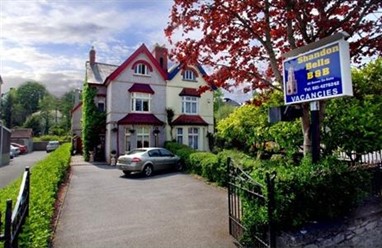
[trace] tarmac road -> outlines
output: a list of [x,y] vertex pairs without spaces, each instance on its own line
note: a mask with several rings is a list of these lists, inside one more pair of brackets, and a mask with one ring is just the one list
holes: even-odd
[[224,189],[210,185],[190,175],[174,172],[162,173],[149,178],[133,175],[127,177],[123,176],[121,171],[107,165],[76,164],[72,166],[72,173],[69,186],[58,223],[53,244],[54,248],[73,248],[77,247],[106,248],[112,247],[147,248],[153,247],[157,248],[166,247],[176,248],[211,247],[221,248],[236,247],[228,231],[227,193]]
[[10,160],[10,162],[8,165],[0,166],[0,188],[4,187],[19,177],[21,177],[24,171],[26,166],[29,166],[31,169],[33,165],[34,165],[39,161],[45,158],[47,155],[46,151],[33,151],[31,152],[26,154],[20,155]]

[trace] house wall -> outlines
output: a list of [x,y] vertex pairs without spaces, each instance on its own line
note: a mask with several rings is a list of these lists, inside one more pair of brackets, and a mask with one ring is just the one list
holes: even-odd
[[[197,89],[201,86],[206,85],[206,83],[201,74],[197,69],[198,68],[193,67],[199,74],[195,81],[187,81],[183,80],[183,76],[180,70],[175,77],[168,81],[167,88],[167,98],[166,96],[167,107],[168,107],[174,110],[174,120],[180,115],[182,114],[182,97],[179,95],[183,88],[192,88]],[[200,150],[209,150],[207,137],[207,132],[214,133],[213,106],[213,91],[207,91],[202,93],[199,99],[198,113],[208,124],[208,126],[200,128],[200,135],[199,144]],[[171,129],[168,125],[166,128],[167,139],[176,138],[176,132],[175,128],[172,130],[173,134],[171,137]],[[188,138],[185,134],[183,140],[184,144],[188,144]],[[184,128],[184,132],[189,127],[195,127],[193,126],[181,126]]]
[[[123,125],[117,126],[117,122],[131,112],[131,94],[128,90],[132,87],[134,83],[149,84],[155,93],[152,95],[150,109],[151,113],[155,115],[159,119],[165,123],[166,121],[166,83],[165,81],[145,54],[141,54],[133,61],[132,61],[118,77],[108,85],[107,92],[107,125],[106,138],[107,142],[105,152],[107,156],[113,150],[119,150],[120,154],[127,150],[125,139],[127,134],[131,136],[129,137],[131,144],[136,144],[136,133],[131,133],[127,131],[134,128],[130,125]],[[144,60],[152,66],[153,71],[151,71],[149,76],[135,75],[132,66],[137,60]],[[161,131],[158,135],[157,146],[163,146],[166,139],[164,127],[157,127]],[[150,144],[155,145],[155,138],[153,134],[154,127],[151,127],[150,134]],[[119,131],[112,131],[116,126]]]
[[82,105],[80,105],[76,110],[72,112],[71,125],[72,131],[72,135],[74,134],[80,137],[81,137],[82,133],[81,131],[82,129],[81,123],[82,111]]

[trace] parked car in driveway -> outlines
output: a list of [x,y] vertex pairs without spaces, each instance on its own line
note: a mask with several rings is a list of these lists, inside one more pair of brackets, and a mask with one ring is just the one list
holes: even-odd
[[59,147],[59,141],[49,141],[46,147],[46,151],[47,153],[51,152],[55,150]]
[[20,154],[20,151],[18,147],[11,145],[10,146],[10,158],[12,159]]
[[24,154],[28,152],[27,146],[21,144],[15,143],[11,143],[11,145],[12,145],[19,148],[20,152],[20,154]]
[[135,149],[131,151],[125,155],[120,156],[117,161],[117,168],[123,171],[124,175],[128,175],[134,172],[140,172],[144,175],[148,177],[152,175],[156,171],[170,169],[182,170],[182,165],[179,157],[171,152],[164,148],[152,147],[147,148],[141,148]]

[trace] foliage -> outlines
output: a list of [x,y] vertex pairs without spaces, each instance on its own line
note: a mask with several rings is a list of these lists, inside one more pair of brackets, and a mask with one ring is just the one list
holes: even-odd
[[358,70],[353,70],[352,75],[354,97],[334,99],[328,102],[326,109],[327,114],[323,124],[327,128],[322,134],[322,139],[326,146],[326,153],[330,153],[338,148],[350,153],[354,152],[358,154],[366,153],[382,149],[382,92],[382,58],[370,63],[363,68]]
[[[176,42],[172,53],[181,62],[187,64],[202,64],[213,66],[216,72],[209,78],[209,82],[217,86],[223,86],[228,79],[233,79],[236,83],[249,82],[253,83],[254,88],[272,88],[274,81],[281,82],[281,54],[293,49],[345,30],[350,36],[351,53],[354,59],[381,54],[382,48],[381,42],[382,38],[378,31],[382,21],[380,18],[366,18],[369,14],[374,12],[382,6],[381,2],[375,0],[344,2],[340,2],[332,0],[298,1],[282,1],[272,2],[264,0],[258,1],[237,1],[217,0],[209,1],[193,0],[189,1],[177,0],[173,5],[168,26],[165,31],[171,42],[178,37],[176,31],[180,30],[186,38]],[[199,30],[203,35],[190,35]],[[256,64],[266,65],[266,70]],[[360,37],[358,33],[364,34]]]
[[[54,205],[57,193],[60,185],[63,181],[68,171],[70,160],[70,144],[64,144],[50,154],[43,160],[39,161],[31,170],[31,184],[29,216],[21,234],[19,242],[20,247],[34,247],[38,248],[43,247],[47,247],[52,234],[52,228],[51,223],[54,212]],[[0,211],[4,214],[5,203],[6,199],[12,199],[14,203],[16,199],[21,181],[21,177],[4,188],[0,190]]]
[[68,92],[60,99],[54,96],[47,91],[43,85],[37,82],[25,82],[18,88],[11,88],[9,92],[5,93],[4,97],[2,100],[2,118],[8,128],[20,127],[33,128],[33,135],[49,134],[55,133],[66,134],[69,132],[71,119],[70,110],[73,106],[74,96],[73,90]]
[[106,113],[99,111],[95,104],[94,100],[96,96],[97,89],[92,87],[88,84],[85,83],[83,91],[82,126],[82,134],[83,146],[84,158],[87,162],[89,159],[89,152],[94,151],[96,147],[100,142],[99,138],[99,134],[105,132],[104,128],[106,124]]
[[33,137],[33,142],[50,141],[59,141],[60,143],[64,143],[72,141],[71,140],[71,136],[66,136],[48,135],[43,135],[45,136]]
[[[266,173],[276,172],[275,191],[276,208],[275,213],[276,225],[282,229],[298,227],[310,221],[316,221],[344,216],[371,191],[370,174],[366,169],[351,169],[344,163],[333,157],[325,157],[317,164],[312,165],[310,157],[306,157],[298,164],[283,157],[275,157],[269,160],[256,159],[242,152],[234,150],[224,150],[215,155],[211,153],[194,151],[184,152],[185,146],[172,142],[167,142],[165,146],[186,161],[190,172],[201,175],[210,181],[223,186],[227,185],[227,157],[232,158],[235,163],[240,165],[256,181],[266,186],[265,177]],[[244,198],[242,203],[245,210],[244,222],[248,230],[260,233],[268,223],[268,214],[264,202],[255,201],[251,198]],[[267,194],[266,187],[263,187],[263,194]]]
[[230,148],[241,149],[248,153],[254,153],[263,156],[274,153],[281,153],[286,154],[290,157],[298,152],[299,148],[302,144],[301,127],[297,120],[290,122],[279,122],[273,125],[268,123],[268,108],[281,105],[282,99],[282,94],[277,91],[268,91],[253,98],[255,103],[260,101],[265,104],[258,106],[256,104],[250,105],[245,105],[238,108],[226,118],[220,121],[217,125],[217,131],[216,135],[218,140],[219,145],[225,148]]
[[[175,46],[171,53],[181,64],[202,64],[211,67],[214,73],[205,79],[211,86],[224,87],[234,84],[251,83],[252,90],[275,89],[282,90],[282,54],[294,49],[343,31],[349,34],[350,51],[353,61],[362,62],[362,58],[382,55],[382,37],[380,33],[382,18],[370,18],[370,15],[378,11],[382,6],[382,2],[378,0],[361,0],[347,1],[325,0],[301,1],[275,1],[263,0],[255,1],[243,0],[239,1],[217,0],[208,1],[196,0],[176,0],[173,5],[168,26],[165,30],[166,35]],[[310,151],[311,141],[308,134],[309,130],[309,111],[304,111],[302,121],[304,143],[303,141],[304,155]],[[323,116],[324,108],[320,108],[320,112]],[[201,90],[208,90],[208,85]],[[306,110],[308,105],[302,104]]]

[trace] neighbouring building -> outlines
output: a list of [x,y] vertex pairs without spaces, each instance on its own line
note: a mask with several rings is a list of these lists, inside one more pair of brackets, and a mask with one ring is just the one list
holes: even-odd
[[[100,145],[107,161],[111,158],[109,156],[112,150],[122,154],[134,148],[155,146],[163,147],[165,141],[174,140],[198,150],[209,151],[208,133],[213,133],[214,129],[213,123],[213,92],[209,91],[202,93],[198,91],[199,87],[208,85],[204,79],[206,73],[201,66],[184,66],[177,64],[169,68],[167,48],[156,45],[151,53],[144,44],[143,44],[119,66],[96,62],[96,53],[93,47],[89,53],[89,59],[86,63],[86,74],[85,83],[97,89],[97,94],[94,101],[99,110],[106,112],[106,122],[105,133],[100,133]],[[72,134],[81,137],[81,123],[82,105],[81,101],[77,101],[72,111]],[[170,111],[174,114],[170,124],[167,116]]]

